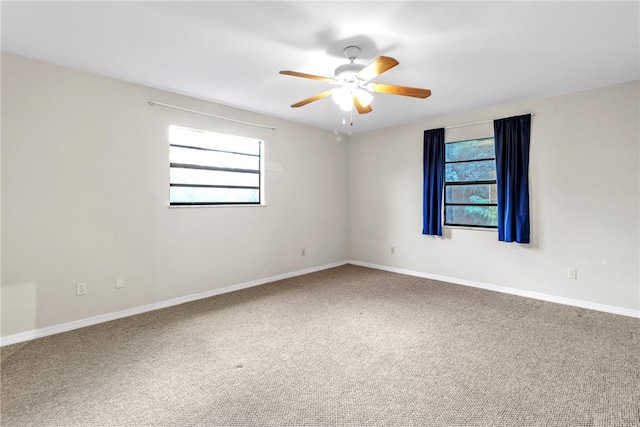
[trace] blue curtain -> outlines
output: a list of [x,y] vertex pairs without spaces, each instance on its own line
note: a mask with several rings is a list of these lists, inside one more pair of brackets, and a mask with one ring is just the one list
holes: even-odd
[[507,242],[530,243],[530,225],[528,176],[531,114],[525,115],[495,120],[494,125],[498,214],[498,240]]
[[442,236],[442,196],[444,183],[445,161],[444,127],[437,129],[424,131],[423,169],[423,178],[424,183],[423,192],[423,234]]

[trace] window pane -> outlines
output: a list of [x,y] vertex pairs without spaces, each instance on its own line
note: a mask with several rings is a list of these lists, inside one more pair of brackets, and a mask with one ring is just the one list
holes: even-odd
[[260,177],[258,173],[248,173],[234,172],[216,171],[176,168],[170,168],[170,182],[173,184],[191,184],[216,185],[251,186],[259,187],[260,182]]
[[492,159],[495,157],[494,142],[494,138],[485,138],[487,139],[482,139],[463,141],[448,143],[445,146],[445,161],[450,162],[466,160],[487,159]]
[[201,188],[179,187],[170,187],[170,203],[207,203],[211,204],[218,203],[259,203],[259,189],[238,189],[216,188]]
[[471,203],[476,204],[497,203],[497,188],[496,184],[475,184],[473,185],[449,185],[445,186],[445,203]]
[[497,206],[445,206],[445,224],[454,225],[462,225],[485,226],[497,227]]
[[260,141],[258,140],[230,135],[171,126],[169,136],[172,143],[196,147],[251,154],[260,155]]
[[495,160],[486,160],[484,161],[477,161],[465,163],[454,163],[445,165],[445,181],[450,182],[472,181],[487,180],[495,180],[496,176],[495,171]]
[[[186,128],[171,126],[169,130],[170,144],[169,149],[170,183],[170,204],[200,204],[205,205],[228,204],[261,204],[263,197],[263,169],[264,142],[260,140]],[[237,187],[253,187],[251,188],[235,188]],[[180,167],[175,165],[185,165]],[[211,188],[206,186],[216,186]]]
[[207,166],[230,168],[258,170],[260,165],[260,158],[255,156],[240,155],[231,153],[208,151],[170,146],[170,157],[171,163],[178,163]]

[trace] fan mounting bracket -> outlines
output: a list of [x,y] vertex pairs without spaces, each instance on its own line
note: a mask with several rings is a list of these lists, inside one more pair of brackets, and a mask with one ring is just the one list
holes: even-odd
[[346,57],[353,63],[354,61],[357,57],[361,50],[358,46],[347,46],[343,51]]

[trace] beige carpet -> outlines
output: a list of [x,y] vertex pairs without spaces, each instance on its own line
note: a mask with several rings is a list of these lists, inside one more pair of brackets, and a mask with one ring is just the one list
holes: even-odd
[[15,345],[1,348],[1,426],[572,426],[640,426],[640,320],[348,265],[328,270]]

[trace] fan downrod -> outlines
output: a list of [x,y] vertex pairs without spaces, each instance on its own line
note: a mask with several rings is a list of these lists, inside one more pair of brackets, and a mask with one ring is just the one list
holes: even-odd
[[356,83],[357,81],[356,74],[364,68],[365,66],[361,64],[357,64],[354,62],[358,55],[361,50],[356,46],[347,46],[343,51],[346,57],[349,59],[350,63],[341,65],[336,68],[334,72],[334,78],[339,81],[346,83]]

